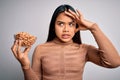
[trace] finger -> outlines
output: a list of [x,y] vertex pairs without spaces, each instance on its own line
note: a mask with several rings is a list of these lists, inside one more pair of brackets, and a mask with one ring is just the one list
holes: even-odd
[[76,13],[69,9],[68,12],[72,15],[73,15],[75,20],[76,20],[77,23],[81,22],[81,16],[76,10]]
[[27,55],[28,55],[29,50],[30,52],[31,47],[32,46],[25,48],[24,52],[26,56]]
[[81,30],[87,30],[87,28],[83,25],[79,25],[79,27],[74,31],[77,32]]
[[77,13],[81,16],[79,16],[81,20],[84,20],[84,18],[81,12],[77,10]]
[[17,50],[18,42],[19,41],[15,40],[13,46],[12,45],[11,49],[15,57],[17,57]]
[[75,19],[79,19],[77,13],[76,13],[69,9],[68,11],[65,11],[66,13],[67,14]]
[[81,12],[78,10],[76,10],[76,11],[79,16],[83,16]]
[[69,9],[68,12],[69,12],[73,15],[74,15],[75,17],[76,13]]
[[18,40],[18,46],[17,50],[17,54],[20,58],[21,50],[22,40]]
[[65,14],[73,18],[74,20],[75,18],[76,17],[69,12],[65,11]]
[[81,14],[78,14],[77,10],[76,13],[69,9],[68,11],[78,19],[79,19],[80,15]]

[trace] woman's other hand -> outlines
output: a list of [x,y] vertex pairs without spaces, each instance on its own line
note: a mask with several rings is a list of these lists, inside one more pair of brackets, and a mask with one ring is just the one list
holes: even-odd
[[15,41],[12,47],[11,48],[12,51],[15,57],[20,63],[23,69],[28,69],[30,66],[30,61],[28,57],[28,52],[29,52],[31,47],[25,47],[25,49],[23,51],[21,50],[22,46],[21,47],[22,40],[15,40]]
[[85,20],[82,14],[79,10],[76,10],[76,13],[70,10],[66,11],[65,10],[65,14],[71,17],[75,20],[78,25],[78,29],[77,27],[76,32],[80,30],[92,30],[92,26],[96,23],[90,22],[92,21]]

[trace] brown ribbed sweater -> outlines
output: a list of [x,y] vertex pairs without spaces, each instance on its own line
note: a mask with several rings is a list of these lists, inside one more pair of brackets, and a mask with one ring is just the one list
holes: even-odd
[[58,40],[55,39],[54,41],[46,43],[47,44],[41,45],[41,59],[40,57],[42,65],[42,67],[41,65],[42,71],[43,71],[41,77],[42,75],[43,80],[82,80],[82,75],[81,75],[83,72],[84,66],[87,59],[86,57],[87,52],[87,48],[85,45],[84,47],[81,45],[76,44],[71,41],[67,43],[63,43]]
[[[82,76],[83,74],[84,68],[86,61],[91,61],[95,63],[96,64],[106,67],[111,67],[111,64],[106,60],[110,60],[103,55],[103,52],[92,46],[84,44],[77,44],[72,41],[71,41],[67,43],[63,43],[61,42],[57,39],[54,40],[38,46],[35,51],[36,54],[33,55],[33,60],[32,69],[27,70],[23,71],[28,74],[29,74],[27,77],[26,80],[82,80]],[[38,75],[39,79],[35,78],[37,77]],[[37,73],[37,76],[36,75]]]
[[120,57],[117,51],[114,47],[110,41],[99,28],[97,25],[94,25],[94,30],[91,31],[92,35],[94,36],[95,40],[98,45],[99,48],[96,48],[90,45],[82,44],[77,44],[72,41],[65,43],[62,42],[58,39],[57,38],[50,42],[47,42],[43,44],[37,46],[34,52],[33,56],[32,65],[32,69],[31,67],[28,69],[23,69],[24,74],[25,78],[25,80],[82,80],[82,77],[84,69],[85,63],[88,61],[90,61],[96,64],[104,67],[108,67],[111,68],[120,66]]

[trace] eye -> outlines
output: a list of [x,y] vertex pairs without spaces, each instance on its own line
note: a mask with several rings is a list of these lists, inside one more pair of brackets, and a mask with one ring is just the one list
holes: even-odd
[[70,27],[75,27],[76,25],[76,24],[72,22],[72,23],[69,24]]
[[59,22],[58,25],[62,27],[63,25],[64,27],[64,23],[63,22]]

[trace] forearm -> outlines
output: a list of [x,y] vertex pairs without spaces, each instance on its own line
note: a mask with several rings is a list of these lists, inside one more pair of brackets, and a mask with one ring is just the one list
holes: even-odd
[[97,24],[95,24],[91,27],[93,28],[90,30],[94,37],[98,45],[99,49],[103,51],[103,57],[113,66],[120,66],[120,57],[117,51],[111,42],[104,34],[99,28]]
[[25,80],[40,80],[33,70],[32,70],[31,66],[29,69],[23,69],[24,77]]

